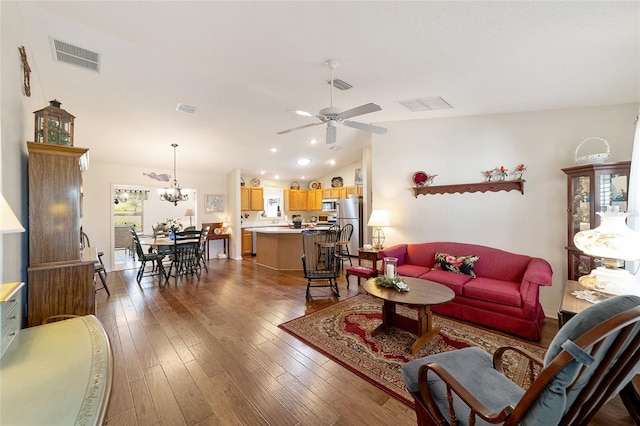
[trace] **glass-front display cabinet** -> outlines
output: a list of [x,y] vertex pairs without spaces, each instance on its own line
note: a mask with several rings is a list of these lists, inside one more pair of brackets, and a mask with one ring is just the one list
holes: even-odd
[[618,206],[621,212],[627,211],[627,202],[630,166],[631,161],[609,163],[587,164],[561,169],[567,176],[567,214],[568,236],[567,244],[568,256],[568,280],[576,280],[583,275],[587,275],[598,265],[595,259],[585,254],[574,246],[573,238],[575,234],[583,230],[592,229],[600,225],[600,217],[595,213],[606,211],[608,206]]

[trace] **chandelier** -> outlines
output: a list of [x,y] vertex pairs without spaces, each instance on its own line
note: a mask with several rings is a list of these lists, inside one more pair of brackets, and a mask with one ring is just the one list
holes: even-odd
[[174,178],[170,188],[160,189],[158,191],[160,195],[160,199],[173,203],[176,207],[179,201],[187,201],[189,198],[189,190],[182,190],[179,185],[177,181],[176,166],[176,149],[178,145],[174,143],[175,144],[170,145],[174,148]]

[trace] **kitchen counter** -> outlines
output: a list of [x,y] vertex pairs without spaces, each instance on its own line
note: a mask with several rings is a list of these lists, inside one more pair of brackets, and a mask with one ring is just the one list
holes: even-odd
[[261,233],[277,233],[298,234],[305,230],[328,230],[330,226],[317,226],[313,227],[309,226],[304,226],[301,228],[292,228],[288,226],[277,226],[267,227],[249,228],[250,231]]
[[302,242],[300,234],[305,230],[325,230],[330,228],[325,225],[323,226],[301,228],[291,228],[287,226],[279,226],[256,228],[251,229],[256,233],[256,248],[257,264],[277,270],[302,270]]

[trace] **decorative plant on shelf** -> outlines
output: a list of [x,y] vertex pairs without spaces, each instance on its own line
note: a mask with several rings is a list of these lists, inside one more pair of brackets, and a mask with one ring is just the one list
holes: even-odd
[[408,285],[404,282],[402,277],[396,276],[393,278],[389,278],[384,276],[380,276],[375,278],[375,282],[378,286],[390,288],[394,288],[399,291],[409,291]]
[[485,178],[485,181],[490,182],[491,182],[495,171],[497,170],[493,169],[490,169],[492,170],[487,170],[483,171],[483,174]]
[[294,225],[295,228],[301,228],[302,224],[302,220],[303,220],[301,216],[295,216],[297,217],[293,217],[292,221]]
[[525,164],[520,164],[516,166],[512,174],[514,175],[514,178],[518,180],[521,179],[523,174],[526,169],[526,168]]

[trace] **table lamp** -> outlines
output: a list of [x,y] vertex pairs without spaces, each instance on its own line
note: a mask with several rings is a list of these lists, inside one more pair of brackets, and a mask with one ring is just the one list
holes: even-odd
[[372,238],[374,248],[379,250],[383,248],[383,244],[385,240],[385,236],[381,228],[390,226],[390,222],[387,214],[385,210],[373,210],[370,217],[367,225],[375,228]]
[[194,210],[190,208],[188,209],[186,209],[184,216],[188,216],[190,220],[190,226],[192,226],[192,217],[195,216]]
[[12,233],[25,232],[25,230],[4,197],[4,195],[0,194],[1,199],[0,202],[0,233],[4,234],[8,233]]
[[629,294],[640,295],[640,283],[629,271],[622,269],[623,261],[634,261],[640,259],[640,233],[632,230],[626,225],[625,220],[628,214],[619,211],[618,207],[609,206],[606,212],[596,212],[601,218],[601,225],[595,228],[579,232],[574,236],[574,242],[577,248],[581,250],[586,254],[597,258],[601,258],[602,266],[592,270],[590,274],[579,278],[579,282],[586,286],[614,295]]

